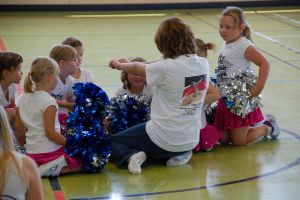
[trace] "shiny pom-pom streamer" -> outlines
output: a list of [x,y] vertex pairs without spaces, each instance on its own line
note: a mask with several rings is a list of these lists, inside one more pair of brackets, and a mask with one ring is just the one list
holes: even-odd
[[141,123],[146,122],[150,119],[150,100],[144,95],[134,96],[124,95],[120,95],[122,96],[117,96],[112,98],[110,101],[109,105],[107,106],[106,113],[107,119],[109,122],[109,127],[111,134],[114,134],[122,131],[128,128]]
[[222,70],[218,70],[217,73],[217,87],[218,87],[222,97],[225,101],[227,108],[234,114],[244,118],[251,112],[255,109],[262,106],[261,99],[263,94],[261,94],[256,97],[249,99],[250,94],[250,90],[256,83],[257,78],[251,70],[247,70],[242,72],[238,71],[229,76]]
[[83,164],[83,168],[86,172],[93,173],[99,172],[107,163],[112,150],[111,144],[108,133],[103,128],[103,119],[105,115],[105,108],[109,101],[107,94],[99,87],[92,83],[76,83],[73,87],[75,99],[73,109],[69,114],[67,121],[67,139],[65,151],[69,156],[75,157],[81,159]]

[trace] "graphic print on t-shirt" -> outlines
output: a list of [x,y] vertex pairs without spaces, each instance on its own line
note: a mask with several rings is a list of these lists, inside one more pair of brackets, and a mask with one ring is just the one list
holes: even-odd
[[195,110],[197,108],[203,103],[203,97],[205,94],[205,93],[207,86],[207,79],[206,75],[198,75],[200,76],[186,77],[185,80],[185,86],[182,97],[181,105],[181,109]]

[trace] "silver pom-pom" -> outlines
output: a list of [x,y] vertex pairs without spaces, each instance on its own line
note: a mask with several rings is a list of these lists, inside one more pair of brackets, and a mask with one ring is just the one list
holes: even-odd
[[251,112],[257,108],[262,106],[261,102],[262,94],[261,94],[256,97],[249,99],[250,95],[250,89],[256,84],[257,78],[251,70],[247,70],[243,72],[239,71],[234,73],[230,76],[224,76],[224,73],[221,71],[217,71],[217,87],[218,87],[222,97],[225,101],[226,105],[232,113],[237,115],[243,118]]

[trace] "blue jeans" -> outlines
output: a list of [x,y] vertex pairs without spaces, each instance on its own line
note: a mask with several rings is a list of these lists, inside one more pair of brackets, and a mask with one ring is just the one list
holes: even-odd
[[138,152],[142,151],[146,153],[147,158],[162,159],[167,159],[173,156],[179,155],[185,152],[170,152],[163,149],[159,147],[154,143],[150,139],[146,131],[146,123],[143,123],[129,128],[123,131],[116,134],[112,135],[111,139],[112,143],[112,150],[111,161],[115,162],[118,167],[122,167],[127,166],[127,160],[134,154]]

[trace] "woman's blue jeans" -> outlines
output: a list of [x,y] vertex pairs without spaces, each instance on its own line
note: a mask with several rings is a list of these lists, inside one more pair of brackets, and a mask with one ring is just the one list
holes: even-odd
[[112,150],[111,161],[115,162],[118,167],[122,167],[127,166],[128,161],[131,156],[136,153],[142,151],[146,153],[147,158],[162,159],[167,159],[173,156],[179,155],[185,152],[170,152],[163,149],[159,147],[154,143],[150,139],[146,131],[146,123],[142,123],[115,134],[111,136],[112,146]]

